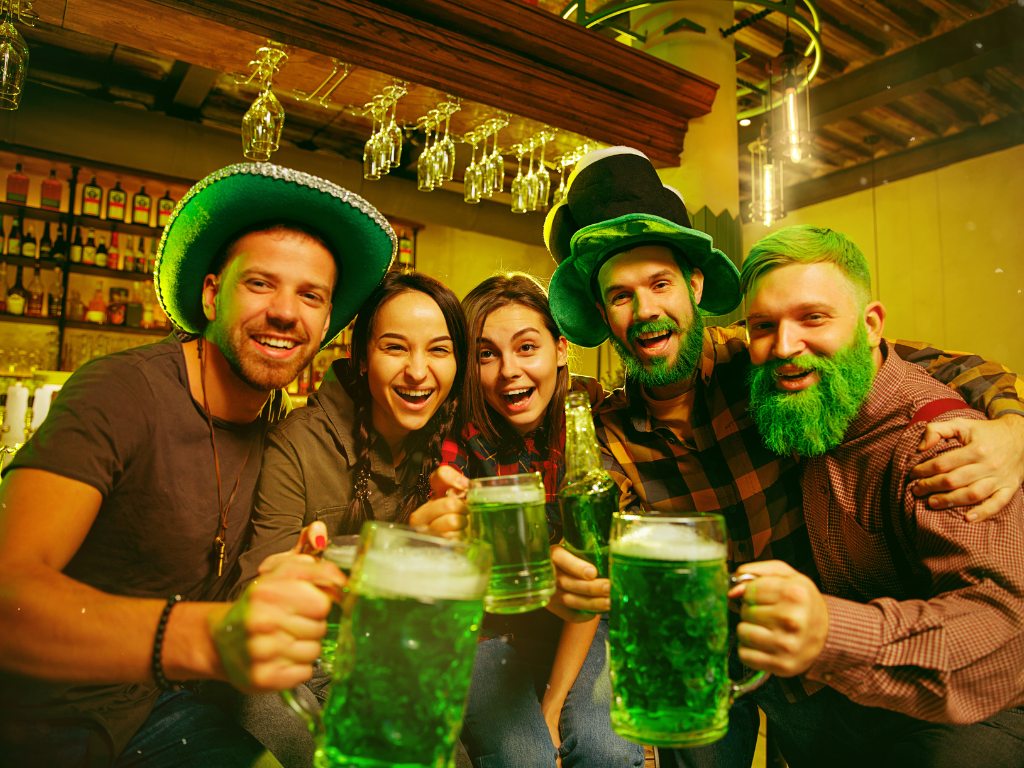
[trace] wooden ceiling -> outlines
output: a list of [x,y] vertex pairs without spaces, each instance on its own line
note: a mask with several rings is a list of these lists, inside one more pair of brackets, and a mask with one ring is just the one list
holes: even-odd
[[[298,0],[288,3],[252,0],[34,0],[41,20],[33,30],[19,25],[31,45],[30,85],[42,84],[236,131],[257,90],[238,81],[256,50],[268,37],[288,45],[289,57],[274,82],[287,112],[284,139],[306,149],[325,149],[359,160],[371,126],[362,106],[396,77],[410,83],[410,93],[399,102],[398,120],[406,125],[407,148],[402,173],[412,176],[423,133],[415,129],[417,119],[449,94],[462,97],[462,109],[451,122],[457,136],[490,118],[509,113],[511,125],[499,135],[503,149],[551,125],[558,134],[547,161],[589,140],[640,146],[661,164],[670,164],[683,146],[687,121],[708,112],[716,86],[613,41],[612,30],[587,30],[558,16],[566,4],[560,0],[539,0],[537,7],[518,0]],[[791,208],[1024,141],[1024,6],[1017,0],[817,0],[824,54],[811,93],[814,146],[811,162],[794,168],[787,178]],[[778,55],[787,32],[787,17],[755,4],[735,3],[737,28],[726,33],[735,42],[739,84],[763,82],[769,60]],[[296,99],[300,92],[311,92],[333,71],[333,57],[354,64],[350,75],[323,104]],[[747,184],[747,145],[759,132],[759,117],[740,131],[741,186]],[[757,105],[758,95],[740,94],[739,112]],[[798,26],[788,25],[796,40],[803,42]]]

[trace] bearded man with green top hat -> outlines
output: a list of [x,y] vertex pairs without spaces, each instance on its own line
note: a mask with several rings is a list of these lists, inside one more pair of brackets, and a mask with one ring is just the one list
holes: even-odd
[[[237,560],[244,544],[265,434],[286,411],[284,388],[350,320],[387,271],[396,250],[396,237],[384,217],[361,197],[313,175],[268,164],[238,164],[221,169],[199,182],[180,201],[161,238],[155,276],[157,295],[177,332],[157,343],[90,361],[68,379],[43,425],[19,451],[0,485],[0,688],[0,754],[16,765],[248,766],[262,757],[263,747],[224,714],[195,695],[182,681],[225,680],[248,692],[287,689],[310,677],[332,598],[343,578],[336,568],[295,551],[266,561],[261,578],[233,603],[223,602],[234,582]],[[306,547],[317,546],[315,529],[307,533]]]
[[[753,560],[776,559],[813,576],[814,564],[802,513],[799,466],[791,456],[780,456],[767,447],[748,412],[750,363],[744,326],[705,327],[704,316],[729,313],[741,303],[739,270],[706,234],[693,228],[684,202],[676,191],[663,185],[648,158],[634,149],[616,147],[589,153],[570,176],[566,198],[547,214],[544,240],[557,264],[548,289],[552,313],[568,341],[592,348],[610,337],[623,361],[627,381],[594,412],[606,468],[620,482],[622,507],[679,513],[720,513],[728,523],[730,568]],[[924,365],[937,378],[960,388],[965,399],[994,416],[1021,411],[1019,381],[1000,366],[969,356],[951,356],[922,344],[894,342],[893,349],[908,361]],[[663,766],[749,766],[757,733],[758,715],[751,699],[743,698],[732,708],[729,735],[717,744],[690,750],[662,750]],[[552,606],[568,617],[576,610],[607,611],[608,582],[597,578],[593,567],[555,547],[559,589]],[[982,501],[998,489],[1021,485],[1020,466],[991,461],[978,465],[974,452],[946,453],[967,470],[952,479],[944,473],[930,490],[950,490],[977,473],[998,479],[994,484],[948,493],[931,503],[938,508],[964,502],[955,493],[975,494],[971,501]],[[1001,445],[996,454],[1024,455],[1024,437],[1013,419],[981,423],[992,429],[977,431],[975,441]]]

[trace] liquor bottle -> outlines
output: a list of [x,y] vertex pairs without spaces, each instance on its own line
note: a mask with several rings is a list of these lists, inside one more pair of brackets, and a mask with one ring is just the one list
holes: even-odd
[[8,287],[7,262],[0,262],[0,312],[7,312],[6,306],[8,293]]
[[7,247],[6,254],[9,256],[19,256],[21,253],[21,232],[20,221],[17,217],[13,217],[10,231],[7,240]]
[[82,264],[92,265],[95,264],[96,247],[95,240],[95,232],[93,228],[89,228],[86,241],[82,249]]
[[66,225],[59,225],[57,231],[57,235],[51,250],[51,258],[57,261],[62,261],[66,259],[68,254],[68,244],[66,234]]
[[133,195],[132,204],[132,214],[131,219],[133,223],[149,226],[152,210],[152,198],[146,193],[144,185],[139,191]]
[[95,265],[99,267],[108,267],[108,252],[105,239],[101,236],[95,251]]
[[117,270],[121,269],[121,257],[118,239],[118,234],[115,230],[111,235],[110,245],[107,254],[107,268]]
[[59,266],[53,269],[54,277],[49,289],[49,299],[48,316],[55,318],[59,318],[63,313],[63,297],[64,293],[63,272]]
[[86,307],[85,318],[86,322],[92,322],[100,324],[104,323],[106,319],[107,304],[103,296],[103,281],[99,280],[96,285],[96,289],[91,300]]
[[83,258],[83,244],[80,229],[78,225],[74,225],[74,235],[68,250],[69,260],[76,263],[81,262]]
[[25,307],[27,300],[27,293],[22,284],[22,266],[18,264],[17,268],[15,281],[8,291],[6,307],[8,313],[14,315],[23,315],[25,311]]
[[580,392],[571,392],[565,400],[565,452],[566,468],[564,481],[558,493],[566,549],[596,565],[600,577],[608,577],[608,543],[612,516],[618,509],[620,492],[617,483],[603,467],[587,394]]
[[138,237],[136,242],[135,259],[135,271],[139,273],[146,273],[146,260],[145,256],[146,252],[145,247],[145,241],[143,237]]
[[68,309],[68,319],[74,321],[84,321],[86,309],[84,303],[81,299],[80,291],[73,289],[69,292]]
[[7,177],[6,184],[6,201],[13,203],[18,203],[24,205],[27,201],[29,185],[29,178],[22,171],[22,163],[16,163],[15,170],[10,172]]
[[39,241],[38,247],[40,259],[48,259],[52,257],[53,245],[50,232],[51,228],[49,223],[43,223],[43,233]]
[[153,274],[155,270],[156,253],[157,243],[156,238],[150,238],[148,242],[147,249],[145,270],[147,274]]
[[43,180],[41,185],[40,200],[40,207],[52,210],[60,210],[63,194],[63,185],[56,175],[56,169],[51,169],[48,178]]
[[122,222],[126,220],[125,217],[127,201],[127,194],[121,187],[119,181],[116,181],[114,188],[110,189],[107,194],[106,217],[107,220]]
[[100,214],[103,192],[102,188],[97,183],[94,175],[88,184],[83,185],[82,192],[82,196],[81,211],[82,215],[98,217]]
[[126,236],[121,255],[121,269],[127,272],[131,272],[135,271],[135,257],[132,245],[132,236]]
[[167,223],[175,206],[175,202],[170,196],[168,189],[164,196],[157,201],[157,227],[164,227]]
[[412,241],[407,232],[403,230],[399,235],[398,246],[398,251],[399,263],[403,271],[414,271],[414,263],[412,245]]
[[37,255],[38,244],[34,232],[34,227],[31,225],[27,225],[21,244],[21,255],[25,257],[33,258]]
[[27,301],[25,306],[24,315],[32,317],[46,317],[46,303],[48,296],[45,290],[41,279],[40,264],[38,257],[36,257],[32,277],[26,289],[28,294]]

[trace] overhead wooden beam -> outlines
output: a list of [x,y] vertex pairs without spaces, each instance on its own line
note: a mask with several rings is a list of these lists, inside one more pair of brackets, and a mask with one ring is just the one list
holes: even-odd
[[[1014,4],[919,44],[829,81],[811,90],[812,129],[855,115],[871,108],[897,100],[907,95],[977,73],[1022,56],[1024,35],[1024,7]],[[751,125],[739,129],[739,145],[743,147],[760,135],[760,125],[766,120],[764,115],[753,119]]]
[[[281,2],[277,0],[62,0],[67,11],[59,13],[61,25],[90,27],[78,30],[131,45],[147,17],[152,21],[146,36],[163,35],[178,52],[175,57],[208,67],[207,61],[181,54],[182,40],[194,42],[197,50],[203,49],[201,25],[225,27],[342,60],[605,142],[640,147],[658,164],[677,165],[689,120],[709,113],[718,85],[527,4],[486,0],[340,0]],[[51,6],[60,0],[42,0],[36,6]],[[129,17],[134,23],[112,23]]]
[[810,180],[798,183],[786,189],[786,208],[792,210],[857,192],[877,184],[888,183],[978,156],[1024,143],[1024,115],[1017,114],[1007,118],[924,144],[918,147],[887,155]]

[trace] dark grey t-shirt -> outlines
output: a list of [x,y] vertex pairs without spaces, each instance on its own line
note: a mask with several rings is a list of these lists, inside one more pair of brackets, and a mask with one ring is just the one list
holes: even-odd
[[[226,500],[238,478],[240,484],[230,509],[224,574],[217,579],[213,543],[219,524],[216,478],[208,426],[201,407],[190,394],[181,342],[171,338],[95,360],[81,367],[64,385],[41,428],[17,454],[7,471],[29,468],[44,470],[92,485],[103,495],[101,508],[78,552],[63,570],[66,575],[111,594],[163,598],[178,593],[191,600],[221,600],[237,577],[235,568],[248,526],[264,437],[269,425],[283,414],[282,398],[276,395],[256,423],[241,425],[215,421],[216,446],[220,459],[223,494]],[[117,745],[124,740],[125,722],[148,714],[139,686],[68,687],[0,676],[0,711],[17,702],[24,717],[36,706],[40,716],[81,715],[102,721]]]

